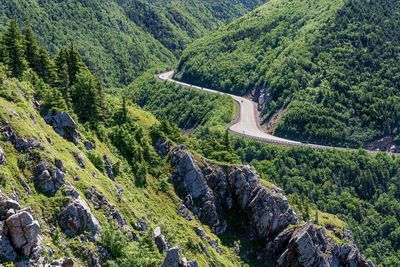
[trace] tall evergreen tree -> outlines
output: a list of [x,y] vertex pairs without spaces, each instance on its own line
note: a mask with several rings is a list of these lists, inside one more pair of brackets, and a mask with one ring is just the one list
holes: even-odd
[[68,72],[70,79],[70,86],[71,86],[77,81],[77,77],[78,73],[80,73],[81,70],[86,68],[84,63],[83,62],[79,52],[76,49],[73,43],[71,43],[67,50],[66,57],[66,59],[68,67]]
[[33,31],[31,27],[27,22],[25,25],[24,31],[25,57],[28,63],[29,67],[35,70],[38,68],[39,60],[39,47],[36,41]]
[[26,70],[28,66],[27,62],[25,58],[24,44],[23,37],[21,33],[16,19],[12,19],[9,25],[3,36],[4,56],[4,61],[10,70],[13,77],[21,77],[22,73]]

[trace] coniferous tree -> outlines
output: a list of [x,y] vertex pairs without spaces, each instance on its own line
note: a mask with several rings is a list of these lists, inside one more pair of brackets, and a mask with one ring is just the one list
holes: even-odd
[[67,51],[65,48],[61,48],[59,52],[55,59],[56,81],[55,83],[57,88],[62,92],[65,101],[70,108],[70,105],[71,107],[69,97],[70,99],[70,78],[68,68],[67,55]]
[[27,61],[29,67],[36,71],[38,69],[39,61],[39,47],[34,36],[34,35],[33,31],[31,27],[27,22],[24,29],[24,35],[25,53],[25,57]]
[[4,57],[4,61],[10,70],[13,77],[19,78],[27,68],[28,66],[27,62],[25,58],[23,37],[18,26],[16,19],[12,19],[9,25],[3,36]]
[[75,48],[74,44],[72,44],[68,47],[66,55],[66,60],[68,67],[68,74],[70,78],[70,86],[72,86],[77,80],[77,75],[82,71],[80,70],[85,69],[85,66],[80,55],[80,54]]

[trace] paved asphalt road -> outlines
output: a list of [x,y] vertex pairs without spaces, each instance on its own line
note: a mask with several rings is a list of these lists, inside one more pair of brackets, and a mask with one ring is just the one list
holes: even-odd
[[320,147],[320,146],[308,144],[304,144],[296,141],[280,138],[266,133],[261,130],[258,123],[257,116],[256,103],[246,98],[229,94],[224,93],[214,90],[193,85],[177,81],[172,79],[174,71],[170,71],[158,75],[158,78],[164,81],[168,81],[173,82],[179,85],[190,88],[198,89],[212,93],[229,95],[239,104],[240,108],[239,116],[237,122],[231,126],[230,126],[229,130],[235,134],[271,143],[281,144],[285,145],[294,146],[303,146],[307,145]]

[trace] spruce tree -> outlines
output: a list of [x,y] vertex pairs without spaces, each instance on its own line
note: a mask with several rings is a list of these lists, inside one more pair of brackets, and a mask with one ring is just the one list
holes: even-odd
[[12,76],[18,78],[22,76],[23,72],[27,69],[28,65],[25,57],[24,48],[23,37],[18,26],[16,19],[12,19],[9,25],[3,36],[4,56],[4,61],[8,67],[11,72]]
[[39,60],[39,47],[34,36],[34,34],[31,27],[28,23],[26,23],[24,31],[25,57],[30,68],[32,68],[35,72],[38,68]]

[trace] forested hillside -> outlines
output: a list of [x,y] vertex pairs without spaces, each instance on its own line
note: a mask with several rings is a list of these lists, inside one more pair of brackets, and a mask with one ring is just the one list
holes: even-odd
[[[230,136],[225,130],[233,109],[232,100],[220,95],[209,94],[191,89],[187,89],[155,80],[151,75],[146,75],[128,87],[128,99],[135,99],[137,103],[163,120],[167,118],[184,129],[191,122],[195,121],[197,126],[188,138],[183,142],[212,160],[221,160],[232,163],[241,163],[253,165],[264,180],[278,185],[288,194],[290,203],[296,207],[296,211],[307,219],[324,220],[323,212],[335,214],[347,223],[352,231],[356,242],[363,252],[379,266],[399,266],[400,260],[399,234],[400,230],[399,212],[400,206],[400,158],[384,154],[370,154],[365,151],[319,150],[307,148],[284,148],[260,143],[256,141]],[[189,116],[186,110],[195,110]],[[203,113],[206,107],[207,115]]]
[[54,1],[50,0],[40,1],[33,0],[25,1],[12,0],[0,2],[0,32],[9,19],[17,16],[20,26],[27,20],[32,25],[42,44],[53,54],[57,53],[59,49],[70,42],[74,42],[77,49],[81,53],[86,64],[103,83],[108,86],[119,86],[127,84],[144,71],[150,67],[162,64],[172,64],[185,46],[194,39],[201,36],[225,22],[237,17],[262,2],[261,0],[239,1],[195,1],[184,0],[166,1],[118,0],[108,1],[104,0],[94,1]]
[[362,1],[358,0],[338,1],[299,1],[273,0],[247,15],[194,43],[184,52],[178,68],[178,77],[186,81],[238,94],[250,94],[259,102],[265,124],[278,135],[300,140],[330,145],[338,145],[358,147],[384,137],[396,143],[399,133],[399,110],[400,98],[398,70],[399,54],[399,16],[400,4],[396,1]]

